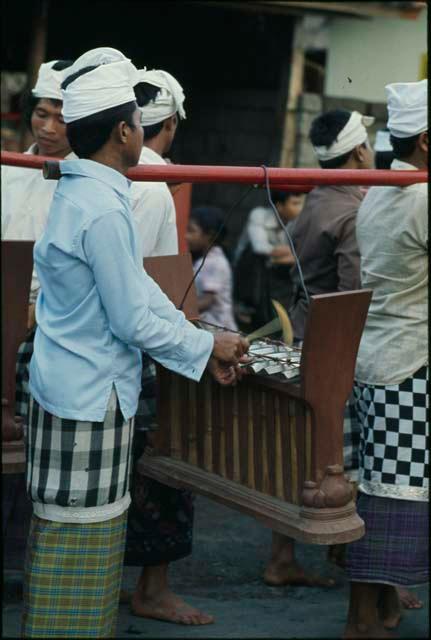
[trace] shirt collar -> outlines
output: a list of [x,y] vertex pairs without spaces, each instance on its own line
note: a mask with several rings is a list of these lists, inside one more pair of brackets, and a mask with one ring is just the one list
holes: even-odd
[[156,164],[163,165],[167,162],[156,152],[152,149],[143,145],[141,153],[139,163],[142,164]]
[[65,160],[60,162],[60,167],[62,175],[77,175],[87,177],[101,181],[109,187],[114,189],[121,194],[127,197],[129,196],[129,188],[132,182],[116,170],[101,163],[86,159],[78,159],[76,160]]
[[396,159],[394,159],[391,164],[391,169],[394,170],[419,170],[415,166],[403,161]]
[[[23,153],[26,154],[38,155],[38,148],[36,143],[34,143]],[[70,153],[65,156],[65,159],[78,159],[78,157],[72,150]]]

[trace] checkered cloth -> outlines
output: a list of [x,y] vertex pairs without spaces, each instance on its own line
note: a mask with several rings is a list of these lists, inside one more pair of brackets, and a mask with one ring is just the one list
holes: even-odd
[[350,581],[387,584],[395,586],[416,586],[429,582],[429,503],[378,497],[360,493],[357,503],[357,513],[365,522],[365,536],[347,546],[346,568]]
[[33,515],[28,543],[24,581],[23,610],[21,637],[92,638],[116,637],[116,624],[122,573],[127,516],[124,512],[120,517],[103,522],[87,524],[68,524],[44,520]]
[[365,492],[388,497],[422,500],[428,500],[429,464],[429,425],[427,419],[428,397],[427,391],[429,376],[428,367],[424,366],[411,377],[397,385],[367,385],[355,382],[354,392],[358,416],[362,429],[360,447],[360,489]]
[[358,477],[359,457],[359,449],[361,429],[357,414],[354,394],[352,393],[348,401],[345,406],[343,430],[344,434],[343,452],[344,456],[344,468],[351,481],[357,481]]
[[128,491],[131,471],[133,420],[124,421],[116,394],[112,392],[104,422],[90,422],[59,418],[46,411],[30,396],[29,422],[26,443],[27,471],[27,490],[33,502],[38,502],[65,507],[94,507],[110,504],[123,498]]
[[15,396],[16,400],[16,406],[15,411],[16,415],[22,416],[26,422],[28,418],[29,398],[29,365],[33,353],[35,332],[35,328],[29,332],[24,342],[20,345],[17,353],[16,368],[16,392]]
[[157,386],[156,369],[154,362],[147,354],[142,353],[142,364],[141,387],[135,419],[135,431],[149,431],[156,430],[158,426],[156,419],[156,390]]

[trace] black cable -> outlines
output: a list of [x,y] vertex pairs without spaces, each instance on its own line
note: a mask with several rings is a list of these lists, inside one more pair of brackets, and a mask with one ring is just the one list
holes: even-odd
[[268,171],[266,165],[261,165],[264,170],[265,174],[265,182],[268,200],[275,214],[277,219],[287,238],[292,251],[292,253],[295,259],[300,279],[301,285],[304,291],[307,303],[310,304],[310,300],[308,292],[306,288],[300,263],[297,255],[295,249],[292,239],[286,225],[284,223],[271,197]]
[[236,208],[257,185],[250,185],[248,188],[241,196],[232,206],[228,212],[223,222],[203,256],[202,262],[201,264],[195,273],[187,288],[179,306],[179,310],[182,310],[186,299],[188,295],[190,290],[194,283],[199,273],[203,267],[208,254],[214,245],[216,241],[225,227],[232,213]]

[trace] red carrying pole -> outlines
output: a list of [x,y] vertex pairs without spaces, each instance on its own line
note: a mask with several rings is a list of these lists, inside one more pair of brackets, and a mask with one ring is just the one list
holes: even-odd
[[[153,181],[203,183],[240,183],[264,185],[267,174],[271,187],[286,190],[300,190],[304,191],[317,185],[340,185],[379,186],[391,185],[406,186],[417,183],[424,183],[428,181],[428,171],[362,170],[326,169],[298,169],[251,167],[195,165],[182,165],[168,164],[166,165],[139,165],[129,170],[126,175],[129,179],[137,181]],[[44,161],[59,161],[55,158],[2,151],[1,156],[1,163],[16,166],[42,169]]]

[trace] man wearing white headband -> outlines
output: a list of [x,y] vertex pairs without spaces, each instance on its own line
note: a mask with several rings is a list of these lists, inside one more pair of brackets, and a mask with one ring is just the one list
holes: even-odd
[[[6,240],[38,240],[44,230],[49,209],[56,184],[44,180],[40,170],[2,166],[2,238]],[[36,140],[25,153],[61,158],[73,157],[66,135],[66,127],[61,113],[62,103],[61,85],[64,70],[71,65],[73,61],[55,60],[41,65],[36,83],[24,107],[24,120]],[[32,280],[30,301],[34,303],[39,289],[39,285],[35,272]]]
[[42,287],[36,308],[37,325],[34,352],[30,367],[30,403],[28,431],[27,488],[34,507],[24,585],[23,637],[116,637],[116,622],[126,532],[133,426],[141,382],[141,350],[163,365],[197,381],[207,366],[221,383],[230,384],[236,380],[235,366],[248,348],[248,341],[233,334],[214,335],[195,327],[179,312],[142,268],[143,258],[130,207],[127,170],[138,163],[143,137],[133,87],[136,82],[136,69],[129,61],[123,60],[96,66],[88,66],[65,78],[62,85],[63,113],[70,145],[79,159],[60,162],[61,174],[44,234],[34,247],[34,261]]
[[[144,130],[144,143],[138,164],[166,164],[165,156],[170,149],[175,136],[179,117],[185,118],[183,103],[185,96],[179,83],[167,72],[158,70],[146,71],[141,69],[138,73],[138,82],[135,86],[136,99],[141,113],[141,124]],[[170,255],[178,252],[175,205],[170,191],[165,182],[148,182],[146,183],[134,183],[131,190],[132,206],[141,239],[144,256]]]
[[[133,480],[132,501],[129,511],[125,557],[125,566],[140,566],[142,570],[133,596],[125,591],[121,592],[121,602],[131,602],[131,609],[135,615],[159,619],[182,624],[207,624],[213,622],[213,618],[186,603],[169,589],[168,570],[170,563],[191,554],[194,510],[192,494],[188,491],[175,489],[143,476],[137,470],[136,465],[145,448],[151,441],[151,431],[155,428],[156,376],[154,363],[143,353],[142,389],[135,421],[135,444],[133,458]],[[144,130],[144,141],[139,164],[165,164],[164,156],[169,150],[175,134],[177,121],[177,111],[185,115],[182,105],[184,95],[178,82],[168,72],[158,71],[145,72],[141,70],[135,90]],[[175,205],[168,185],[163,182],[134,182],[131,187],[131,205],[144,257],[178,254],[178,240]],[[169,81],[173,92],[167,90],[166,77]],[[156,520],[153,516],[155,511],[159,516]]]
[[[348,546],[347,571],[351,584],[349,617],[345,637],[384,637],[385,629],[397,627],[401,614],[398,591],[429,582],[429,421],[427,417],[429,376],[428,353],[428,184],[418,183],[407,187],[371,187],[358,211],[356,233],[361,259],[361,286],[372,289],[373,294],[358,354],[355,376],[354,392],[361,429],[361,456],[359,474],[358,514],[365,522],[365,536]],[[405,171],[426,170],[428,166],[427,81],[386,85],[389,134],[395,158],[390,169]],[[417,599],[414,608],[423,606]]]
[[[306,288],[310,295],[360,289],[359,266],[359,255],[355,235],[355,224],[357,212],[364,195],[358,186],[325,185],[316,187],[307,195],[303,209],[297,219],[292,232],[292,238],[302,270]],[[320,115],[313,121],[309,137],[320,166],[325,169],[370,169],[373,165],[373,154],[368,142],[367,127],[374,121],[356,112],[337,109]],[[272,557],[263,577],[267,583],[276,586],[291,583],[305,583],[314,586],[335,584],[334,582],[317,576],[307,576],[294,560],[294,541],[279,534],[273,533]],[[295,337],[298,342],[303,341],[308,305],[296,267],[292,267],[292,278],[294,286],[291,306],[289,310]],[[357,445],[359,434],[351,408],[347,404],[344,425],[344,448],[345,468],[354,479],[357,470]],[[330,550],[335,560],[336,550]]]
[[[40,170],[1,165],[1,231],[3,240],[20,240],[37,241],[43,233],[56,183],[44,180]],[[64,69],[71,65],[73,61],[55,60],[40,65],[36,85],[27,97],[23,112],[24,119],[35,140],[25,154],[54,156],[59,158],[73,157],[66,135],[66,128],[61,115],[62,99],[60,87]],[[28,411],[28,367],[33,351],[34,329],[35,319],[34,315],[35,301],[41,285],[33,269],[29,302],[28,325],[28,335],[19,348],[17,357],[16,400],[15,413],[26,419]],[[22,544],[16,533],[13,543],[16,554],[27,537],[32,508],[25,491],[24,473],[17,476],[4,476],[5,485],[13,484],[13,491],[5,487],[5,495],[14,495],[14,502],[11,506],[12,511],[6,515],[9,507],[4,502],[5,521],[14,522],[22,535]],[[5,535],[6,549],[8,544],[8,531]],[[24,552],[21,561],[24,563]]]
[[376,169],[390,169],[392,162],[394,158],[393,149],[392,145],[390,141],[390,133],[388,129],[383,130],[377,130],[376,135],[374,146],[375,156],[375,163]]

